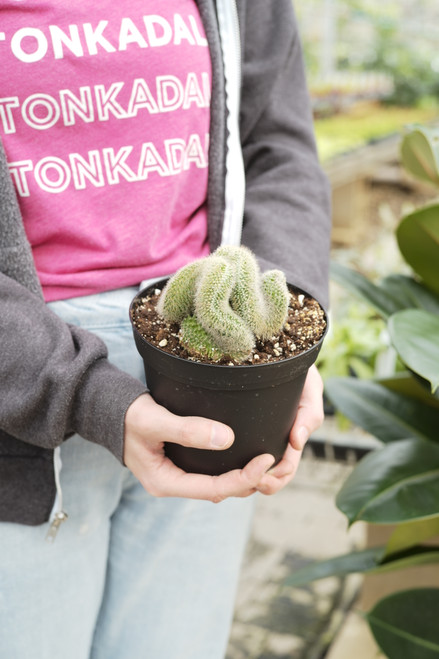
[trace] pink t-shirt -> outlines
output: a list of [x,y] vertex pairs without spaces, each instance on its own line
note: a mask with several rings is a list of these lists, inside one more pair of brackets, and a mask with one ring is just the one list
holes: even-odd
[[8,0],[2,3],[0,30],[0,130],[46,301],[83,295],[139,283],[148,278],[171,273],[183,265],[208,253],[206,212],[208,135],[210,114],[211,64],[203,27],[194,0],[131,0],[122,3],[112,0],[69,2],[62,0]]

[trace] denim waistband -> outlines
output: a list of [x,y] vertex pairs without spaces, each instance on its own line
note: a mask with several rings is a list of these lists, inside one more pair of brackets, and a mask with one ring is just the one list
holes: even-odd
[[67,323],[89,328],[109,327],[113,326],[130,325],[129,308],[132,300],[141,289],[163,278],[161,277],[142,282],[139,286],[131,286],[90,295],[76,297],[65,300],[60,300],[47,303],[50,308]]
[[120,326],[122,324],[129,324],[129,308],[131,301],[138,291],[138,287],[134,286],[103,292],[96,294],[71,298],[66,300],[60,300],[48,303],[48,306],[67,323],[89,328],[98,327]]

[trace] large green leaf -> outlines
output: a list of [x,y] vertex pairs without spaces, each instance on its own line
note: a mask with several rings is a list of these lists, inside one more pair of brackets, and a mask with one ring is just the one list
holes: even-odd
[[358,272],[335,262],[332,262],[330,268],[330,275],[333,280],[365,301],[375,308],[380,315],[387,317],[401,309],[401,305],[400,300],[389,291],[386,291],[368,280],[365,276]]
[[431,517],[439,515],[439,445],[426,441],[410,439],[391,443],[381,449],[375,450],[362,459],[347,479],[336,497],[336,505],[348,518],[350,524],[360,520],[381,524],[390,524]]
[[407,308],[420,308],[439,315],[439,296],[412,277],[405,275],[396,274],[388,276],[381,281],[380,286],[387,294],[397,301],[401,310]]
[[430,383],[409,371],[397,372],[394,376],[376,380],[377,383],[395,392],[407,397],[422,401],[424,403],[439,409],[439,390],[432,396]]
[[[430,382],[433,394],[439,385],[439,317],[423,310],[409,309],[394,314],[389,320],[388,327],[393,344],[403,362],[411,369]],[[436,432],[439,434],[439,424]]]
[[292,573],[287,579],[285,584],[291,586],[300,586],[313,581],[329,577],[338,576],[338,577],[353,573],[361,572],[368,572],[376,568],[379,564],[385,552],[385,546],[381,546],[353,552],[323,561],[316,562]]
[[402,396],[371,380],[362,380],[350,377],[327,378],[325,382],[325,393],[337,409],[359,426],[383,442],[389,442],[401,439],[411,438],[432,439],[437,438],[439,426],[439,410],[418,400]]
[[437,130],[424,127],[417,127],[404,136],[401,145],[401,158],[404,168],[411,173],[417,178],[427,182],[439,185],[439,133]]
[[400,552],[439,535],[439,515],[433,517],[404,523],[397,525],[387,544],[385,555],[386,557],[396,552]]
[[341,577],[355,573],[367,573],[380,574],[416,566],[439,563],[439,547],[415,546],[404,552],[400,552],[385,558],[385,546],[379,546],[356,551],[326,560],[313,563],[301,569],[296,571],[287,578],[284,585],[293,586],[301,586],[310,582],[330,577]]
[[419,276],[423,279],[429,288],[439,294],[439,204],[434,204],[422,208],[404,217],[397,229],[396,235],[401,253],[405,259]]
[[439,546],[415,546],[406,550],[390,555],[385,555],[379,565],[372,571],[374,574],[381,573],[419,566],[439,563]]
[[[423,388],[427,390],[430,397],[432,398],[428,401],[431,405],[435,405],[435,401],[439,401],[439,388],[432,392],[431,383],[427,380],[415,372],[411,371],[412,375]],[[439,435],[438,438],[439,440]]]
[[424,589],[415,589],[397,592],[381,600],[366,616],[372,632],[380,648],[389,659],[439,659],[439,627],[438,623],[439,599],[439,588],[426,588]]

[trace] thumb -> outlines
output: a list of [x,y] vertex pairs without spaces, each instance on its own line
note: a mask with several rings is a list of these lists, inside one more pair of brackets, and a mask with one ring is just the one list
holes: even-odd
[[173,427],[167,438],[168,442],[179,444],[183,446],[204,449],[219,450],[227,448],[234,442],[234,434],[231,428],[223,423],[199,417],[181,417],[173,414],[174,420]]
[[290,440],[292,447],[298,450],[302,450],[311,433],[318,429],[323,422],[324,417],[323,402],[323,381],[314,364],[309,370],[303,390],[295,422],[290,434]]

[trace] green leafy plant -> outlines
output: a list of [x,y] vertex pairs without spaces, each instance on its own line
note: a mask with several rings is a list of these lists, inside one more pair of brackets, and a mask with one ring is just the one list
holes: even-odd
[[325,382],[330,377],[342,377],[352,375],[363,378],[372,378],[375,374],[377,362],[380,356],[388,347],[383,331],[385,324],[368,305],[359,301],[353,304],[342,305],[342,309],[337,311],[337,319],[333,322],[328,336],[319,355],[317,362],[320,374]]
[[[391,275],[377,284],[358,273],[336,264],[332,265],[332,277],[367,302],[385,319],[391,340],[406,370],[386,379],[330,378],[325,383],[326,392],[336,408],[360,426],[383,442],[383,447],[373,451],[360,461],[338,493],[336,503],[351,525],[361,520],[374,524],[396,525],[387,545],[354,552],[312,565],[288,579],[289,585],[298,585],[323,577],[353,573],[382,573],[411,566],[439,562],[439,545],[433,542],[439,534],[439,203],[435,203],[404,216],[397,229],[396,236],[401,253],[413,269],[413,276]],[[439,588],[427,588],[396,592],[381,600],[365,617],[381,650],[391,659],[430,659],[439,655]],[[402,140],[402,160],[407,170],[416,176],[439,186],[439,132],[418,127],[411,130]]]
[[242,246],[223,246],[207,257],[182,268],[168,282],[159,299],[158,312],[169,322],[179,323],[181,340],[190,354],[201,358],[206,357],[215,361],[227,356],[239,360],[245,359],[251,352],[257,338],[267,339],[281,330],[287,318],[289,298],[289,293],[284,274],[278,270],[271,270],[261,274],[256,259],[250,250]]

